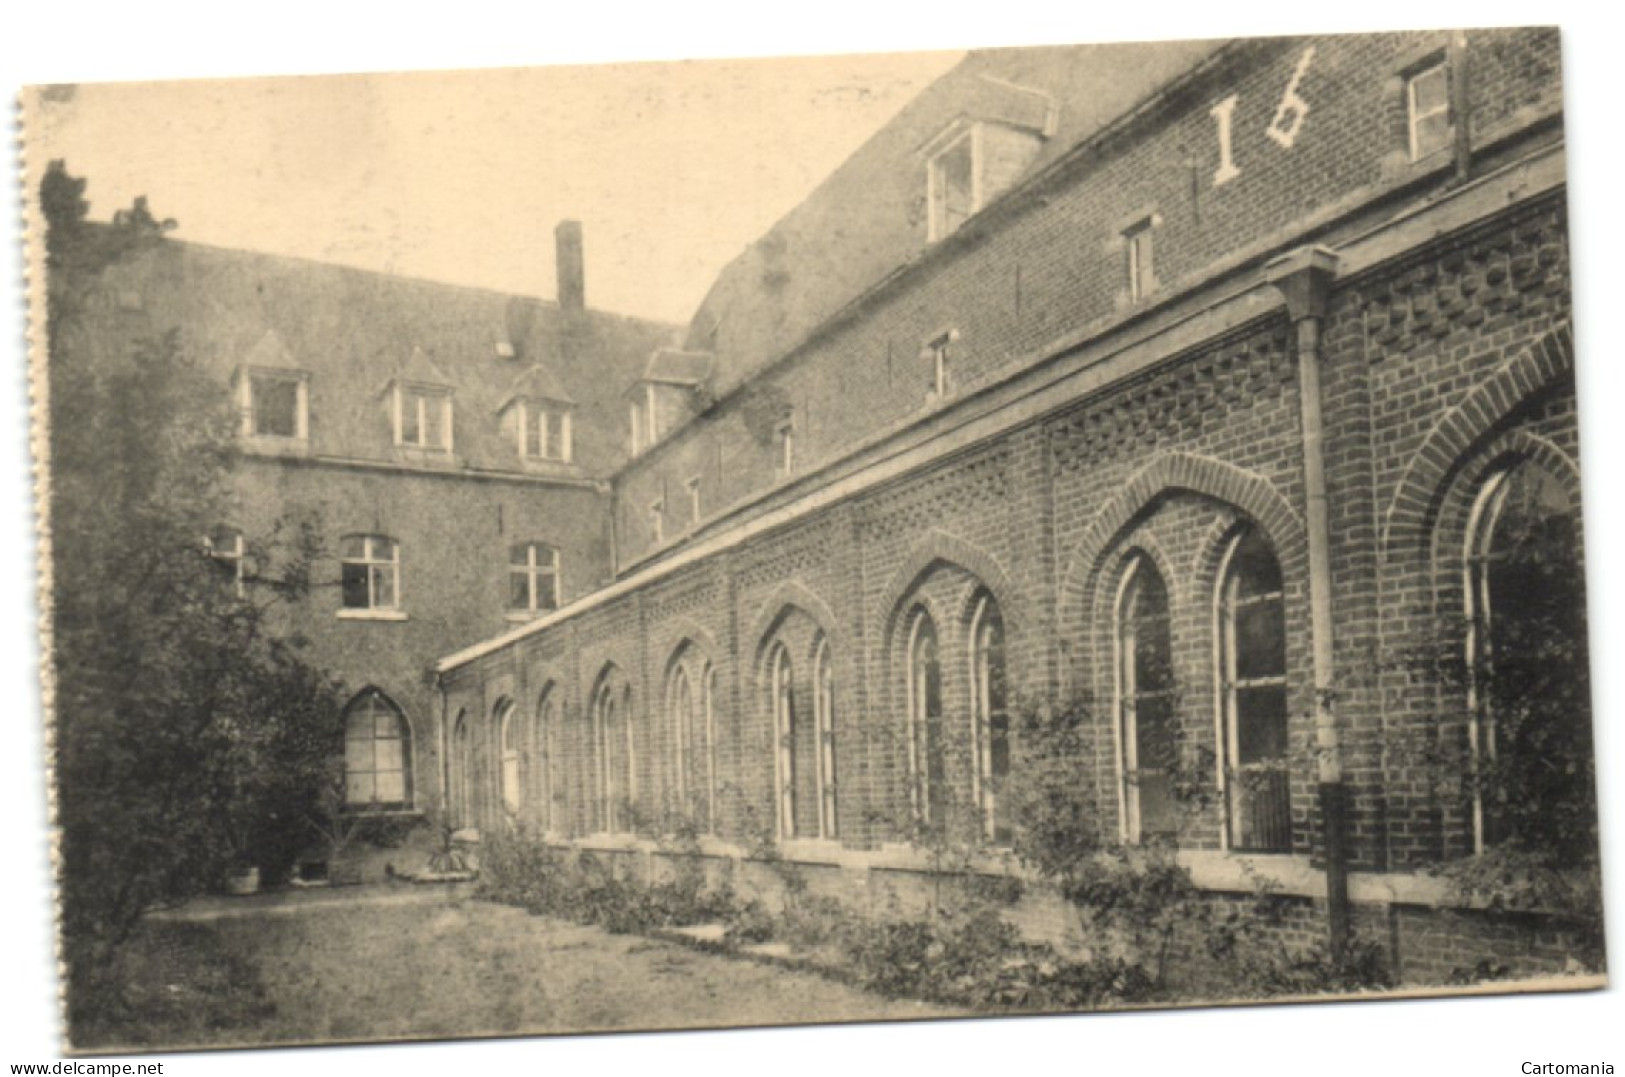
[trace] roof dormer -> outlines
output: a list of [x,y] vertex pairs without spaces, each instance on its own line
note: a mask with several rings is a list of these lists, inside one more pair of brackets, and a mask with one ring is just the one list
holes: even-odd
[[449,456],[454,448],[453,391],[450,380],[419,347],[414,347],[406,362],[383,390],[392,429],[392,441],[398,453],[415,457]]
[[498,409],[498,416],[505,430],[514,440],[521,462],[525,464],[569,464],[573,462],[573,413],[577,405],[547,368],[538,364],[530,367],[519,377]]
[[958,114],[917,149],[925,164],[927,242],[935,242],[948,236],[995,197],[1010,187],[1036,156],[1044,140],[1055,134],[1059,107],[1051,95],[982,74],[973,85]]

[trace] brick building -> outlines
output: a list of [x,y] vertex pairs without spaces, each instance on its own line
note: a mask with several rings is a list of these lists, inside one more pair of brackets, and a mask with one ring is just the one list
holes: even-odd
[[[619,415],[629,459],[610,476],[613,578],[543,616],[440,660],[437,678],[449,741],[448,810],[488,834],[519,827],[580,847],[651,858],[676,819],[692,823],[715,866],[744,872],[763,833],[819,887],[863,904],[914,887],[932,864],[912,840],[921,825],[968,819],[997,871],[1010,820],[1000,793],[1020,779],[1011,715],[1019,700],[1084,698],[1092,716],[1083,782],[1103,841],[1174,840],[1198,883],[1218,894],[1249,892],[1261,878],[1298,903],[1292,930],[1321,935],[1328,920],[1389,941],[1402,974],[1424,978],[1485,950],[1522,969],[1561,963],[1549,932],[1435,913],[1455,900],[1424,868],[1495,842],[1500,808],[1437,780],[1415,744],[1464,744],[1475,767],[1499,750],[1483,688],[1415,655],[1516,658],[1521,582],[1505,548],[1515,524],[1558,536],[1563,578],[1580,579],[1579,498],[1558,38],[1554,30],[1267,39],[1225,43],[976,53],[922,95],[720,276],[682,341],[629,376]],[[1175,805],[1174,771],[1187,758],[1204,761],[1209,799],[1192,812]]]
[[311,524],[323,547],[310,597],[281,613],[284,629],[309,639],[311,659],[343,682],[351,703],[334,721],[334,738],[344,737],[351,808],[413,820],[438,804],[445,781],[438,691],[427,671],[449,649],[531,620],[594,591],[611,579],[613,560],[606,514],[607,479],[627,458],[620,387],[639,375],[652,352],[675,339],[676,327],[589,310],[585,305],[581,226],[568,221],[557,228],[559,302],[553,303],[167,239],[107,269],[86,306],[94,324],[74,344],[106,350],[97,361],[124,362],[134,342],[177,329],[183,353],[214,374],[240,414],[240,455],[232,478],[237,512],[207,537],[213,554],[251,594],[258,574],[272,571],[297,525]]

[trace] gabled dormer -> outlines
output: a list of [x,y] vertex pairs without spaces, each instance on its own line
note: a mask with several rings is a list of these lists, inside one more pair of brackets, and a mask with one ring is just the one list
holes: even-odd
[[573,462],[573,414],[577,405],[561,386],[552,372],[540,364],[534,364],[518,377],[498,410],[498,417],[504,431],[513,441],[522,464],[550,466],[567,465]]
[[925,222],[928,242],[935,242],[952,234],[971,216],[1013,184],[1039,152],[1044,141],[1055,133],[1059,108],[1052,95],[983,74],[969,87],[958,115],[917,148],[925,167]]
[[453,390],[450,380],[419,347],[415,347],[406,361],[384,388],[381,394],[392,433],[392,442],[399,455],[415,458],[449,457],[454,447]]
[[233,389],[240,416],[239,434],[250,451],[286,454],[303,454],[309,451],[309,372],[301,368],[274,331],[268,330],[247,354],[235,372]]
[[713,357],[710,353],[662,347],[651,354],[642,378],[628,389],[625,396],[629,404],[630,452],[635,456],[702,409],[704,390],[712,374]]

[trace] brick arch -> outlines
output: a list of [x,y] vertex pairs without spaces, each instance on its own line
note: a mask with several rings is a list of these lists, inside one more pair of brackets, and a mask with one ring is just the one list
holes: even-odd
[[656,647],[655,653],[659,658],[661,671],[669,673],[673,661],[686,645],[714,661],[718,651],[714,635],[692,618],[680,616],[665,622],[655,639]]
[[884,618],[884,639],[890,639],[896,630],[898,621],[903,612],[902,603],[923,577],[939,565],[956,567],[974,578],[994,596],[1007,623],[1020,616],[1020,596],[1003,568],[993,556],[972,543],[942,530],[933,528],[915,543],[902,565],[895,571],[882,594],[878,609]]
[[793,608],[800,609],[823,631],[833,647],[838,645],[840,638],[838,627],[840,623],[830,606],[818,595],[798,580],[785,580],[778,585],[759,609],[746,638],[751,641],[752,668],[759,665],[770,636],[782,616]]
[[1384,516],[1382,548],[1385,552],[1400,544],[1423,544],[1451,474],[1460,467],[1474,445],[1517,408],[1574,370],[1572,328],[1565,323],[1514,355],[1476,385],[1461,402],[1444,414],[1424,439],[1396,487]]
[[[1262,530],[1285,568],[1307,563],[1307,545],[1303,522],[1270,480],[1257,473],[1217,459],[1181,452],[1161,453],[1132,476],[1100,510],[1073,550],[1062,577],[1061,596],[1064,611],[1081,609],[1095,589],[1095,582],[1104,559],[1138,518],[1166,496],[1183,491],[1203,495],[1239,510]],[[1177,585],[1172,579],[1166,581],[1171,588]]]

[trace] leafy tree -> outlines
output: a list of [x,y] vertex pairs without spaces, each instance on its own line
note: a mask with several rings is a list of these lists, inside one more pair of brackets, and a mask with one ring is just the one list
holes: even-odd
[[145,912],[213,887],[234,858],[271,868],[292,860],[298,829],[338,745],[336,684],[302,657],[299,640],[280,634],[274,607],[304,593],[317,543],[311,526],[280,527],[269,542],[248,548],[246,585],[206,548],[204,537],[229,515],[233,419],[222,386],[186,358],[177,333],[125,343],[100,313],[110,270],[159,246],[168,223],[155,220],[141,199],[106,226],[85,221],[84,183],[54,161],[39,188],[47,224],[49,441],[50,660],[54,673],[54,758],[64,953],[70,968],[70,1021],[102,1002],[113,957]]

